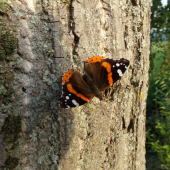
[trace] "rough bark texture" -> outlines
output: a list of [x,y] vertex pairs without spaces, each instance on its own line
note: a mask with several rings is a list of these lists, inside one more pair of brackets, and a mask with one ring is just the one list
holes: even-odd
[[[0,144],[0,161],[1,167],[5,166],[6,168],[20,170],[44,170],[48,169],[71,170],[145,170],[145,114],[148,85],[149,51],[150,42],[149,38],[150,28],[150,8],[151,2],[147,0],[52,0],[11,0],[6,3],[0,3],[0,29],[3,27],[0,37],[0,48],[2,52],[0,54],[0,77],[0,93],[1,97],[0,104],[0,126],[1,130],[0,139],[2,142]],[[72,109],[61,109],[58,105],[58,100],[61,94],[61,77],[68,68],[73,68],[83,72],[83,61],[95,55],[99,55],[115,59],[125,58],[130,60],[130,66],[128,70],[121,80],[103,94],[105,96],[104,100],[100,101],[96,98],[83,106]],[[11,45],[4,45],[3,41],[8,42]],[[17,47],[15,52],[12,51],[15,46]],[[18,39],[17,45],[15,37]],[[7,37],[4,41],[3,36]],[[12,48],[11,52],[7,50]]]

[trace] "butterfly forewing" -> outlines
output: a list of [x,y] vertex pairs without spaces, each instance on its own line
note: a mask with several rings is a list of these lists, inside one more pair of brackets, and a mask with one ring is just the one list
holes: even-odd
[[129,65],[129,61],[126,59],[123,58],[119,60],[107,59],[102,60],[102,61],[101,65],[103,62],[106,62],[110,64],[111,70],[111,76],[113,81],[113,85],[117,80],[119,80],[121,77],[125,72]]
[[92,63],[86,63],[85,68],[86,73],[90,76],[96,86],[102,91],[108,88],[114,84],[117,80],[119,80],[126,70],[129,64],[129,61],[125,59],[115,60],[106,58],[102,58],[100,62]]

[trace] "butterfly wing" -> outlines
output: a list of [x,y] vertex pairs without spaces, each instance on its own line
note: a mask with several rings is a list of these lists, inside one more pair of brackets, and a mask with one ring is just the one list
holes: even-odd
[[126,70],[129,65],[130,62],[126,59],[123,58],[119,60],[107,59],[102,60],[101,65],[106,68],[106,69],[108,73],[108,81],[110,85],[114,84],[116,81],[120,79],[123,74],[124,74]]
[[103,87],[109,87],[110,85],[108,84],[107,71],[105,67],[101,66],[101,63],[90,63],[86,64],[86,74],[92,79],[94,84],[99,88],[97,89],[101,89]]
[[98,56],[95,56],[87,60],[86,61],[85,69],[87,74],[89,75],[98,88],[102,91],[108,88],[114,84],[117,80],[119,80],[126,70],[129,65],[129,61],[123,58],[119,60],[115,60],[102,57]]
[[62,94],[60,98],[60,106],[65,108],[76,107],[84,104],[93,98],[94,96],[88,86],[83,79],[81,74],[78,72],[72,69],[71,69],[67,71],[63,77],[62,86]]

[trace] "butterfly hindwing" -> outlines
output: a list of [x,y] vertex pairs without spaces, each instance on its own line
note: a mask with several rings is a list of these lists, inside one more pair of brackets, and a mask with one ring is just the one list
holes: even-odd
[[92,93],[88,86],[83,79],[81,74],[79,72],[75,71],[72,69],[71,69],[67,71],[63,77],[62,94],[60,98],[60,106],[65,108],[76,107],[84,104],[93,98],[94,95]]
[[62,94],[60,98],[60,106],[64,108],[76,107],[82,105],[86,103],[87,101],[84,100],[72,93],[68,91],[67,86],[68,83],[65,83],[63,86],[62,90]]

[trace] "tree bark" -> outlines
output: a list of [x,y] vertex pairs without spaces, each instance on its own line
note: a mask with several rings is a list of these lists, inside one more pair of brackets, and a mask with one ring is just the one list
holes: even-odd
[[[52,0],[12,0],[7,3],[0,3],[0,21],[3,22],[3,30],[10,30],[9,35],[5,35],[7,31],[0,34],[0,48],[4,54],[0,62],[0,74],[1,78],[0,95],[0,113],[0,126],[1,130],[0,139],[1,140],[0,149],[1,154],[0,159],[1,167],[18,170],[44,170],[48,169],[71,170],[126,170],[130,169],[139,170],[145,170],[145,120],[146,102],[148,87],[148,78],[150,39],[150,8],[151,2],[147,0],[135,0],[131,1],[121,0],[60,0],[56,1]],[[69,68],[73,68],[81,72],[83,71],[83,61],[90,57],[97,55],[115,59],[125,58],[130,60],[130,67],[119,81],[103,93],[104,100],[100,101],[96,98],[82,106],[70,109],[63,109],[58,106],[58,100],[61,94],[61,77]],[[7,53],[7,49],[11,47],[11,45],[4,47],[2,38],[3,34],[7,37],[15,37],[10,42],[14,41],[16,36],[18,41],[15,52]]]

